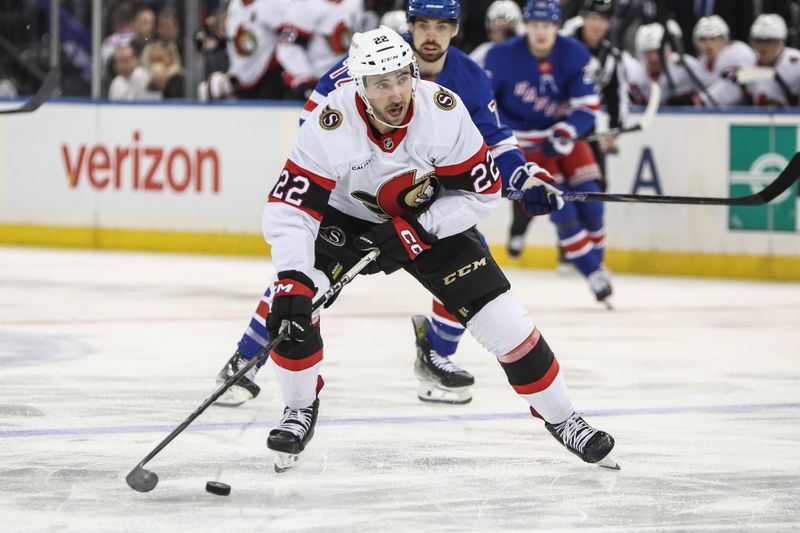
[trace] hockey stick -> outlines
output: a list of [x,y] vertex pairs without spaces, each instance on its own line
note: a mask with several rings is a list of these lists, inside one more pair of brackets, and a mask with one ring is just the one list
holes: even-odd
[[788,189],[800,176],[800,153],[796,153],[788,164],[774,181],[758,193],[748,196],[733,198],[697,197],[650,195],[599,193],[564,191],[561,196],[565,201],[580,202],[589,201],[612,202],[647,203],[699,205],[753,206],[766,204]]
[[610,136],[614,136],[627,133],[644,130],[652,121],[657,113],[660,105],[661,95],[661,91],[660,87],[656,82],[651,85],[650,97],[644,112],[639,122],[633,126],[614,128],[601,132],[593,133],[584,139],[591,142]]
[[0,110],[0,114],[5,114],[28,113],[37,110],[43,103],[49,99],[58,88],[60,80],[60,70],[56,68],[49,70],[38,91],[20,107],[11,109]]
[[[221,386],[202,402],[200,406],[165,438],[133,468],[126,477],[127,484],[133,489],[139,492],[149,492],[158,484],[158,476],[153,472],[144,468],[144,465],[152,459],[178,435],[223,394],[240,378],[267,356],[277,345],[287,339],[288,333],[282,332],[254,356],[248,363],[243,366]],[[376,259],[379,254],[379,250],[373,250],[368,253],[324,293],[312,306],[312,311],[317,310],[327,301],[337,294],[371,262]]]

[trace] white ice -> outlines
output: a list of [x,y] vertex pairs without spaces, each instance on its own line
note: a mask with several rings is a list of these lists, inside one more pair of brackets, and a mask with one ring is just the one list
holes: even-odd
[[[615,435],[621,472],[586,465],[560,447],[507,384],[500,366],[467,335],[454,361],[476,374],[473,403],[462,406],[434,406],[417,401],[410,315],[429,311],[429,297],[405,273],[357,278],[323,317],[325,386],[316,435],[296,470],[276,475],[265,437],[282,410],[271,367],[258,374],[263,395],[237,409],[212,407],[146,466],[161,477],[152,493],[136,493],[125,484],[124,476],[214,389],[214,375],[231,354],[272,271],[265,260],[123,253],[0,248],[0,531],[232,531],[797,531],[800,519],[800,284],[615,275],[615,311],[607,311],[593,301],[584,280],[551,272],[508,270],[516,294],[527,305],[560,361],[575,401],[591,423]],[[208,479],[232,485],[230,497],[214,496],[203,491]]]

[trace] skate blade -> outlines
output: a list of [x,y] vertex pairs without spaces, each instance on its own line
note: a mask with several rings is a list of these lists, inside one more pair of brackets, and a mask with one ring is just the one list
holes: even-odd
[[222,395],[217,399],[213,405],[224,407],[237,407],[254,398],[252,394],[246,389],[237,385],[233,385]]
[[418,386],[417,393],[420,400],[424,402],[450,404],[466,404],[472,401],[472,397],[470,390],[470,386],[455,388],[447,388],[439,386],[436,383],[421,381]]
[[297,465],[300,456],[296,454],[291,454],[283,452],[275,452],[275,457],[274,468],[276,473],[283,473]]
[[607,456],[600,460],[595,463],[597,466],[614,470],[621,470],[621,466],[610,453]]
[[600,302],[601,303],[604,305],[607,310],[612,311],[615,309],[612,303],[609,299],[605,299]]

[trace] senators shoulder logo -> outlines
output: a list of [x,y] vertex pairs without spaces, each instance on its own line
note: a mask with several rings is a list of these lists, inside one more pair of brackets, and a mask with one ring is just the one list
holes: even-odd
[[441,109],[447,111],[451,110],[455,108],[457,103],[456,99],[454,95],[443,88],[439,88],[441,89],[434,94],[434,101],[437,106]]
[[380,217],[386,219],[405,214],[419,215],[427,209],[430,203],[438,194],[440,187],[440,179],[434,170],[420,177],[417,177],[417,170],[412,170],[399,175],[392,178],[382,184],[375,195],[362,191],[353,191],[352,196],[362,202],[365,207]]
[[321,127],[328,131],[336,130],[342,123],[343,119],[342,113],[338,110],[334,109],[327,105],[320,114],[319,122]]

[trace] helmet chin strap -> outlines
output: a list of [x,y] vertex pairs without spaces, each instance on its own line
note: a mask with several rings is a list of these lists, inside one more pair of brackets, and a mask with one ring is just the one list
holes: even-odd
[[[359,91],[359,95],[365,106],[366,113],[373,119],[383,125],[393,128],[408,128],[413,121],[416,115],[411,116],[407,123],[399,125],[394,125],[386,122],[377,117],[371,104],[365,94]],[[412,97],[410,102],[415,102],[416,92],[418,82],[415,78],[412,90]]]

